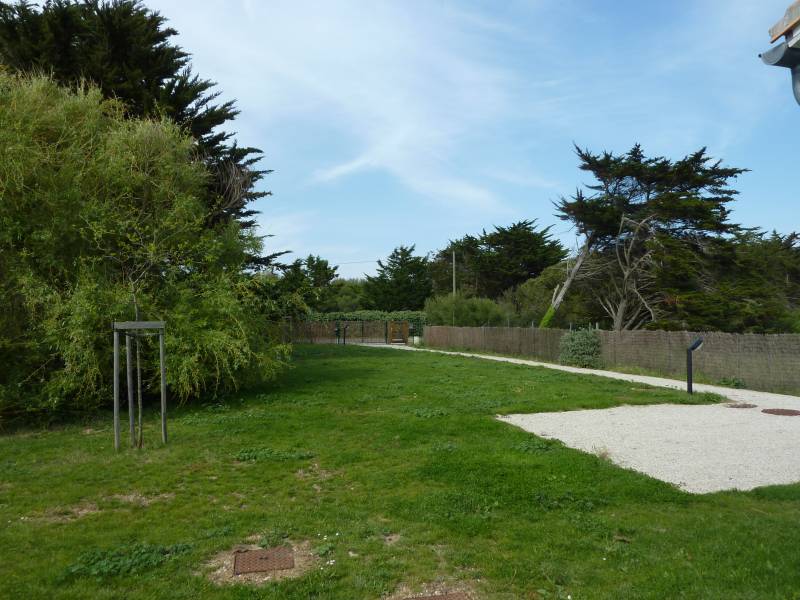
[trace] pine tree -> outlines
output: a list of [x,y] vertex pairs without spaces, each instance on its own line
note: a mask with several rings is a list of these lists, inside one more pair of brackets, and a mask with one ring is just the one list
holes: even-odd
[[428,270],[428,261],[426,257],[414,256],[415,245],[407,247],[401,245],[392,252],[385,262],[378,260],[378,267],[376,276],[367,276],[365,286],[365,296],[374,309],[388,311],[411,310],[422,310],[426,299],[431,295],[432,286]]

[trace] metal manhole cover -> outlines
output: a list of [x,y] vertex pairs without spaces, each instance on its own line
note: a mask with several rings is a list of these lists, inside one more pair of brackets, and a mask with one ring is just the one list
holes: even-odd
[[465,593],[461,592],[454,593],[450,593],[442,595],[432,595],[420,597],[416,597],[405,599],[408,600],[469,600],[469,597]]
[[726,407],[739,409],[754,408],[758,406],[754,404],[744,403],[730,403],[725,405],[727,406]]
[[788,416],[800,416],[800,410],[786,409],[776,408],[774,409],[764,409],[760,412],[773,415]]
[[262,550],[253,550],[235,553],[234,558],[234,574],[237,575],[248,573],[263,572],[291,569],[295,567],[293,552],[290,548],[282,547],[276,547]]

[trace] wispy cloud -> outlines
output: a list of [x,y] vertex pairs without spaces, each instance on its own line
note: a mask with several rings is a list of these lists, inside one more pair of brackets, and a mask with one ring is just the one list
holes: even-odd
[[[339,153],[323,157],[309,179],[322,184],[372,169],[387,172],[412,190],[444,203],[462,202],[480,209],[502,206],[501,200],[451,161],[463,139],[511,111],[516,103],[513,93],[519,83],[517,74],[481,53],[485,48],[480,35],[506,33],[514,28],[495,19],[433,3],[415,4],[416,11],[404,3],[343,1],[332,2],[243,2],[248,21],[235,23],[236,36],[225,39],[225,55],[242,57],[240,64],[226,64],[225,71],[238,70],[237,78],[247,82],[247,90],[235,90],[241,102],[256,103],[263,112],[262,121],[275,123],[287,119],[301,119],[324,126],[328,135],[332,132],[356,152],[347,157]],[[217,26],[229,30],[235,26],[223,17]],[[254,47],[255,40],[269,40],[263,46]]]

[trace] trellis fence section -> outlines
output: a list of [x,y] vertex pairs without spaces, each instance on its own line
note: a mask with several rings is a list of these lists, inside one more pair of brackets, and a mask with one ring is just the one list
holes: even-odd
[[366,343],[385,344],[387,340],[389,323],[382,321],[330,321],[326,322],[303,321],[288,324],[288,337],[292,342],[317,344],[322,343]]
[[[746,334],[651,331],[644,330],[622,332],[598,331],[602,342],[603,364],[610,368],[639,368],[666,376],[681,378],[685,377],[686,349],[695,338],[702,336],[705,342],[701,350],[694,353],[694,372],[713,382],[738,383],[751,389],[800,394],[800,334]],[[549,362],[558,362],[560,340],[566,331],[554,329],[426,326],[423,340],[428,347],[462,349],[525,356]]]

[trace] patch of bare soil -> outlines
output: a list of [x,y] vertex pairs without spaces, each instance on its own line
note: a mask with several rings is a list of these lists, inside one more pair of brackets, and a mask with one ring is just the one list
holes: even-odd
[[390,533],[383,536],[385,544],[390,546],[395,544],[400,540],[402,536],[397,533]]
[[[59,523],[70,522],[84,517],[88,515],[100,512],[100,510],[96,504],[92,502],[82,502],[78,504],[70,507],[56,507],[48,509],[43,513],[30,517],[30,520],[37,520],[52,523]],[[29,518],[23,518],[25,521]]]
[[[212,582],[218,585],[242,584],[259,585],[269,582],[293,578],[299,578],[313,568],[317,561],[317,557],[311,552],[311,546],[308,541],[298,542],[287,541],[293,550],[294,562],[294,568],[258,573],[247,573],[236,575],[234,571],[234,559],[235,553],[251,550],[261,550],[260,546],[252,544],[241,544],[214,556],[205,566],[208,571],[207,576]],[[255,535],[247,539],[254,539]]]
[[164,493],[151,496],[147,496],[135,491],[127,494],[119,494],[108,497],[109,500],[114,500],[128,504],[145,507],[157,502],[167,501],[173,499],[175,495],[172,493]]
[[427,600],[431,599],[444,600],[478,600],[479,597],[471,586],[463,582],[441,582],[427,583],[414,590],[405,584],[401,584],[394,593],[389,596],[384,596],[382,600]]
[[335,476],[335,473],[321,468],[316,460],[307,468],[301,468],[294,474],[300,479],[305,480],[309,479],[323,481],[327,480]]

